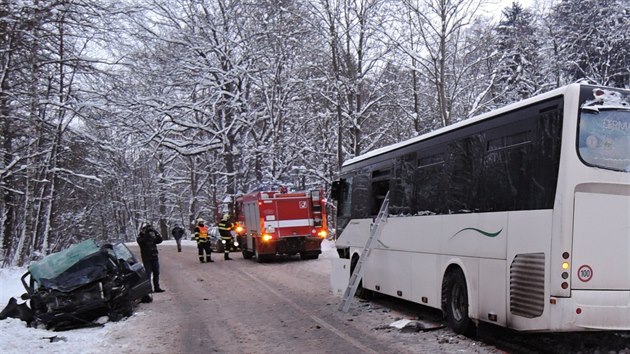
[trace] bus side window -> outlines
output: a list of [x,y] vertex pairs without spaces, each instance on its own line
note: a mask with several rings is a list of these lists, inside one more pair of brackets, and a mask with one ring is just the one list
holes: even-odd
[[390,179],[390,169],[379,170],[373,171],[372,176],[372,199],[370,215],[377,215],[384,201],[386,196],[389,191]]
[[333,181],[331,185],[331,190],[330,195],[331,199],[336,201],[339,200],[339,193],[340,185],[341,181]]
[[414,182],[414,175],[416,167],[416,153],[412,152],[403,156],[402,158],[397,159],[393,171],[390,186],[389,205],[390,213],[396,215],[407,215],[415,213]]
[[413,176],[414,180],[415,213],[422,215],[444,214],[446,210],[444,199],[444,192],[445,188],[444,183],[445,163],[443,151],[426,156],[420,157],[417,162],[417,167]]
[[467,213],[475,211],[474,203],[478,186],[480,181],[483,162],[484,143],[485,137],[481,134],[477,134],[458,140],[454,141],[448,144],[448,151],[449,155],[447,163],[446,181],[447,185],[446,190],[446,202],[449,213]]
[[562,129],[562,121],[563,113],[561,109],[550,109],[540,112],[540,116],[537,122],[536,133],[536,138],[534,142],[534,153],[536,160],[536,168],[531,170],[530,178],[532,182],[529,192],[529,209],[544,209],[553,208],[557,186],[557,182],[559,171]]
[[350,209],[352,218],[366,218],[370,216],[370,196],[369,192],[370,188],[370,175],[366,172],[363,171],[355,176],[354,177],[352,183],[351,198],[353,207]]
[[513,210],[527,210],[526,206],[529,196],[527,188],[530,183],[529,173],[536,161],[532,161],[531,142],[531,131],[514,132],[514,127],[507,126],[499,129],[487,142],[487,149],[484,159],[484,175],[479,187],[478,199],[476,207],[482,212],[491,212]]
[[338,211],[338,216],[343,217],[350,217],[352,208],[352,187],[353,177],[347,177],[336,182],[336,196]]

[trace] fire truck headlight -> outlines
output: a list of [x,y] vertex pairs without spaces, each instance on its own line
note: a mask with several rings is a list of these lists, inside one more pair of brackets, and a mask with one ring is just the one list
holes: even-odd
[[273,237],[269,234],[264,234],[262,238],[264,242],[265,241],[270,241],[272,238]]
[[224,244],[226,244],[226,240],[222,240],[220,241]]
[[238,241],[234,241],[234,243],[233,243],[235,247],[238,247],[239,245]]
[[236,229],[236,232],[239,233],[239,234],[243,232],[243,230],[244,230],[242,226],[238,226]]
[[322,230],[318,233],[318,237],[319,236],[322,238],[326,238],[328,236],[328,232],[324,230]]

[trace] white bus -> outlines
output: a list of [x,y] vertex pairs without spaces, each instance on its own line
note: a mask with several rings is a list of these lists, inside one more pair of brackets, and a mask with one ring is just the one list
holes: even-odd
[[522,331],[630,330],[630,91],[612,88],[572,84],[403,142],[379,149],[352,159],[343,164],[339,180],[333,184],[333,197],[338,203],[336,247],[341,258],[348,258],[353,269],[365,245],[371,225],[385,195],[389,192],[389,216],[375,246],[363,266],[363,277],[357,296],[378,292],[442,310],[449,326],[458,333],[469,333],[481,321]]

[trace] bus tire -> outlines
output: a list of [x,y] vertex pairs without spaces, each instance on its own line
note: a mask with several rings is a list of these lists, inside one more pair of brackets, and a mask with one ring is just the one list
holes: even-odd
[[[355,296],[359,298],[364,300],[368,300],[372,298],[373,293],[371,290],[363,288],[362,283],[362,279],[361,279],[355,293]],[[350,273],[350,277],[351,277],[358,262],[360,256],[356,253],[352,258],[351,262]]]
[[468,315],[469,304],[465,277],[461,269],[457,268],[447,273],[443,281],[442,292],[443,311],[446,318],[448,327],[458,334],[471,335],[474,329],[474,324]]

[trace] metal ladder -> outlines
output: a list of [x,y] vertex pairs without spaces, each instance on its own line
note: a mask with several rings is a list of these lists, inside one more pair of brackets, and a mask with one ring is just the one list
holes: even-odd
[[337,309],[346,313],[349,309],[351,301],[355,294],[362,277],[363,271],[363,264],[364,262],[375,245],[382,230],[382,228],[388,217],[389,195],[389,191],[388,191],[382,204],[378,214],[374,222],[371,227],[370,234],[357,262],[349,281],[348,286],[344,293],[342,301]]

